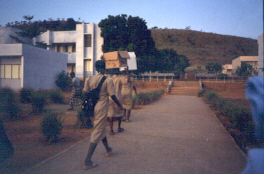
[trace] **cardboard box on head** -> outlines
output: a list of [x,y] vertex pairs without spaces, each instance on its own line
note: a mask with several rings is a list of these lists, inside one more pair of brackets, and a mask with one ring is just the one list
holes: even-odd
[[106,69],[111,69],[116,68],[127,67],[127,59],[129,59],[130,58],[128,52],[126,51],[115,51],[113,52],[104,53],[103,55],[103,59],[105,60],[106,65]]
[[[132,71],[130,70],[137,70],[137,65],[136,56],[134,52],[128,52],[130,58],[126,60],[128,61],[127,62],[128,70]],[[121,71],[125,70],[126,67],[120,67],[119,70]]]

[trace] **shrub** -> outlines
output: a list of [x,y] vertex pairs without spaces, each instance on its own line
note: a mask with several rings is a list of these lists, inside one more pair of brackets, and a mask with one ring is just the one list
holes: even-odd
[[215,100],[219,99],[219,98],[218,94],[214,91],[207,91],[204,93],[204,97],[206,101],[207,102],[211,104],[213,107],[215,105],[217,101]]
[[3,87],[5,88],[0,88],[0,114],[1,112],[4,116],[5,117],[11,119],[15,118],[19,115],[20,111],[18,100],[17,101],[15,93],[11,88],[7,87]]
[[79,128],[93,128],[92,122],[90,118],[86,116],[85,112],[84,112],[81,110],[82,111],[78,111],[77,117],[77,121],[76,123]]
[[44,107],[47,103],[47,100],[45,96],[43,91],[36,91],[32,93],[31,96],[32,111],[35,113],[40,113],[44,111]]
[[71,83],[71,77],[70,79],[69,74],[64,71],[60,72],[62,73],[58,73],[60,74],[58,75],[56,80],[55,83],[60,89],[64,91],[67,90],[67,89]]
[[133,101],[137,103],[136,104],[142,105],[146,105],[150,103],[159,99],[161,95],[162,96],[164,93],[164,89],[162,89],[158,90],[150,91],[146,92],[142,92],[138,93],[138,95],[133,98]]
[[19,92],[20,96],[20,102],[23,103],[31,103],[31,93],[34,91],[31,89],[22,88]]
[[222,74],[222,73],[216,76],[218,77],[216,78],[221,79],[227,79],[228,75],[226,74]]
[[201,90],[197,92],[199,93],[198,94],[197,93],[198,97],[203,97],[205,92],[207,91],[204,89]]
[[57,138],[59,134],[60,134],[63,127],[63,121],[61,116],[58,116],[58,113],[49,111],[45,113],[43,118],[41,122],[41,131],[44,136],[45,136],[47,141],[51,140],[50,141],[52,142],[57,141]]
[[49,93],[49,99],[54,103],[64,104],[64,98],[63,94],[61,90],[50,90]]

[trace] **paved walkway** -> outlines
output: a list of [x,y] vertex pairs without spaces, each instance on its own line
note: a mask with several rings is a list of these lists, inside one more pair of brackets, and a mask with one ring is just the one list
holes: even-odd
[[[246,156],[238,147],[230,135],[221,124],[220,122],[202,99],[195,96],[182,96],[172,95],[163,97],[158,101],[153,103],[138,110],[133,110],[131,118],[132,122],[122,124],[125,130],[124,132],[116,134],[112,136],[108,135],[108,141],[114,152],[112,157],[106,157],[104,148],[102,143],[98,144],[92,160],[99,165],[95,168],[87,171],[82,170],[82,166],[87,152],[89,141],[89,137],[68,149],[41,163],[24,173],[49,174],[56,174],[61,173],[68,174],[94,173],[98,174],[117,173],[129,173],[145,174],[149,173],[154,174],[172,173],[173,174],[205,174],[209,173],[214,174],[220,173],[225,174],[237,174],[241,173],[246,163]],[[116,122],[113,128],[117,129]]]

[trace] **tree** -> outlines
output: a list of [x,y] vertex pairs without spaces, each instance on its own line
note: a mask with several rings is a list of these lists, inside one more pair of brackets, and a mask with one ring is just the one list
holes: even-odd
[[[103,52],[107,52],[121,50],[134,51],[140,59],[138,63],[139,67],[138,66],[139,71],[150,71],[150,69],[156,68],[155,61],[155,56],[157,52],[155,47],[155,43],[152,38],[150,30],[147,29],[146,23],[142,18],[129,16],[122,14],[123,15],[113,16],[109,15],[108,18],[104,19],[100,21],[99,26],[101,29],[101,35],[104,39],[104,43],[102,47]],[[139,64],[140,61],[140,66]]]
[[245,76],[243,77],[247,76],[250,76],[252,74],[253,68],[252,66],[244,62],[241,62],[241,67],[237,67],[236,72],[237,75],[240,76]]
[[175,71],[185,72],[184,71],[185,69],[190,66],[190,62],[188,58],[186,56],[182,55],[178,55],[179,61],[179,63],[175,65],[175,69],[174,67]]
[[28,15],[24,15],[23,18],[28,21],[29,24],[34,17],[34,15],[32,16]]
[[164,49],[160,51],[160,54],[162,62],[159,61],[159,65],[162,71],[173,71],[175,70],[175,66],[180,62],[180,60],[177,53],[172,49]]
[[208,62],[205,67],[205,68],[208,72],[209,73],[215,73],[216,74],[222,71],[222,65],[218,64],[220,63],[214,62]]
[[24,27],[26,28],[20,30],[23,30],[20,32],[16,32],[19,36],[23,37],[27,37],[31,39],[35,37],[36,36],[40,35],[42,32],[41,33],[40,28],[38,22],[33,22],[35,23],[32,23]]

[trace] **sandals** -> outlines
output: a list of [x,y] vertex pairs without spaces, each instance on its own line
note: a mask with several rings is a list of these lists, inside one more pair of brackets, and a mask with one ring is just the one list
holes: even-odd
[[124,128],[119,128],[118,131],[119,133],[124,131]]
[[111,135],[112,135],[116,134],[113,132],[108,133]]
[[109,147],[109,149],[106,154],[106,157],[111,157],[112,153],[112,148]]

